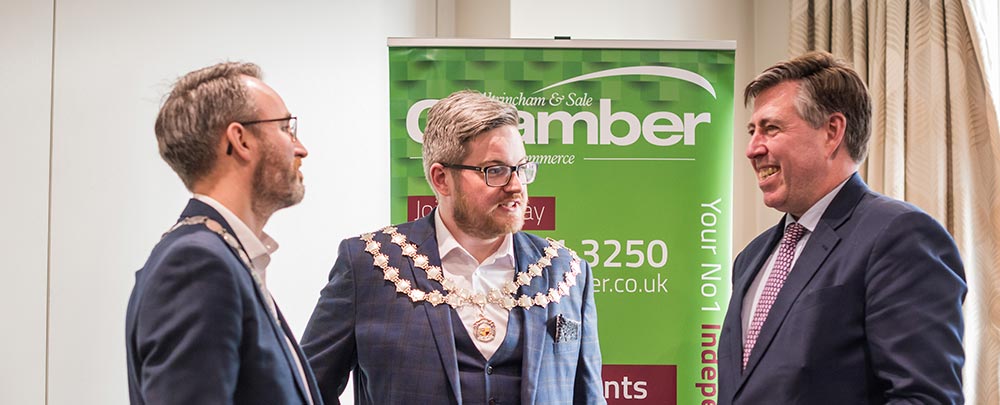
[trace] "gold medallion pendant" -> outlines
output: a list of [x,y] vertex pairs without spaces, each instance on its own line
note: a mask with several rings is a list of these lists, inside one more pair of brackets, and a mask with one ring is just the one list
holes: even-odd
[[496,326],[494,322],[486,318],[481,314],[480,317],[473,325],[473,330],[475,338],[480,341],[486,343],[490,342],[496,337]]

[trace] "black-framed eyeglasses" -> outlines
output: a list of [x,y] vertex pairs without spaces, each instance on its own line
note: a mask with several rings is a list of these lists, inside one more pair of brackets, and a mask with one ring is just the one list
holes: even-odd
[[538,167],[536,162],[526,162],[515,166],[501,165],[494,165],[483,167],[455,164],[441,163],[444,167],[457,169],[472,170],[482,172],[487,185],[493,187],[504,187],[509,183],[514,173],[517,173],[519,180],[522,184],[529,184],[533,182],[536,176]]
[[274,122],[288,121],[286,125],[283,125],[280,129],[291,137],[292,142],[296,142],[298,140],[297,135],[297,117],[293,116],[292,117],[247,121],[238,123],[244,126],[246,126],[263,123]]

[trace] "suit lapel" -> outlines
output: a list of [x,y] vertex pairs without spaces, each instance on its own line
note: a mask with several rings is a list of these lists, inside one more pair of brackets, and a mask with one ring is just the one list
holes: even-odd
[[830,226],[821,221],[810,236],[808,241],[788,276],[768,314],[767,318],[762,326],[757,340],[748,362],[744,377],[748,376],[753,370],[762,356],[767,350],[793,304],[809,282],[820,268],[833,249],[839,243],[840,238]]
[[[441,304],[435,307],[426,302],[424,306],[431,327],[431,331],[440,354],[441,361],[455,397],[461,404],[461,390],[459,380],[457,358],[451,315],[452,311],[448,304]],[[418,246],[418,253],[427,256],[431,265],[441,266],[441,260],[439,254],[434,225],[434,215],[433,213],[413,223],[412,227],[405,232],[409,240]],[[404,262],[399,264],[401,270],[409,269],[410,276],[418,288],[426,292],[443,289],[438,283],[430,280],[424,271],[415,269],[412,261],[400,255]]]
[[[770,255],[770,254],[782,237],[782,226],[785,220],[783,216],[781,222],[776,226],[769,230],[770,235],[769,239],[764,248],[757,251],[753,257],[748,258],[749,261],[745,271],[743,271],[735,281],[734,286],[733,296],[744,297],[753,281],[762,269]],[[742,299],[734,300],[736,307],[731,309],[742,311]]]
[[[522,371],[522,403],[534,403],[536,394],[538,390],[538,378],[541,366],[542,356],[545,351],[544,343],[547,332],[547,308],[554,308],[554,306],[544,308],[533,306],[528,309],[513,309],[523,311],[524,315],[523,329],[524,345]],[[517,265],[516,272],[525,272],[530,264],[537,262],[542,256],[542,252],[525,234],[518,232],[513,235],[514,243],[514,251]],[[550,278],[563,276],[548,268],[543,273],[543,277],[533,279],[530,285],[521,287],[518,296],[522,293],[532,298],[536,293],[546,291],[554,284]]]
[[[268,299],[264,296],[266,292],[261,289],[252,275],[252,269],[248,268],[237,252],[232,252],[242,266],[251,282],[255,296],[271,326],[271,330],[280,347],[295,381],[300,381],[298,367],[285,339],[285,332],[290,340],[292,335],[282,319],[276,319],[269,308]],[[207,204],[195,199],[190,199],[188,205],[182,213],[181,219],[194,216],[205,216],[221,224],[229,234],[233,236],[240,245],[240,249],[243,249],[242,242],[237,238],[232,228],[219,212]],[[304,400],[312,395],[307,392],[303,392],[305,382],[296,384],[298,391]],[[280,318],[280,313],[275,302],[275,308]]]
[[827,208],[791,270],[768,315],[749,359],[741,386],[766,352],[785,319],[792,306],[832,252],[838,246],[841,239],[836,230],[850,218],[859,200],[868,189],[855,172]]
[[[279,320],[281,331],[284,335],[278,337],[287,361],[293,373],[294,379],[299,382],[296,386],[305,403],[310,403],[305,399],[309,398],[313,404],[321,404],[313,394],[319,392],[316,386],[306,359],[298,345],[295,345],[295,353],[292,353],[288,343],[283,340],[287,336],[289,342],[295,342],[296,340],[282,313],[275,303],[275,305]],[[296,362],[293,356],[297,357],[302,366],[302,370],[306,375],[307,381],[301,381],[301,376],[299,372],[299,366]]]
[[[771,252],[780,240],[782,236],[782,225],[785,220],[783,216],[778,225],[769,230],[770,236],[763,249],[758,249],[748,260],[745,270],[740,273],[734,285],[733,297],[739,297],[733,299],[727,313],[733,318],[738,326],[736,337],[729,340],[729,352],[739,355],[729,357],[731,370],[742,370],[743,336],[743,322],[742,315],[744,298],[751,284],[767,261]],[[737,373],[741,382],[748,373]]]

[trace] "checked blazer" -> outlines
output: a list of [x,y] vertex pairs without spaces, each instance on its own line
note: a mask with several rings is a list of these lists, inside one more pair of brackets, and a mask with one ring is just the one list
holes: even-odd
[[[462,404],[454,333],[467,333],[453,327],[452,318],[458,316],[448,304],[434,306],[425,301],[415,302],[397,291],[392,283],[384,279],[382,270],[375,266],[371,254],[365,251],[365,242],[356,236],[340,243],[338,258],[303,336],[302,345],[316,374],[320,390],[327,403],[336,404],[346,385],[349,373],[354,372],[355,402],[359,404]],[[511,311],[523,311],[525,322],[522,339],[524,345],[520,402],[526,404],[604,403],[600,353],[590,267],[582,260],[577,285],[557,303],[526,309],[516,307]],[[443,289],[438,282],[431,280],[382,232],[375,232],[375,240],[381,243],[381,251],[390,257],[389,265],[399,268],[400,277],[425,292]],[[440,266],[433,214],[399,226],[397,230],[418,246],[418,253],[428,256],[430,264]],[[550,267],[517,292],[532,296],[555,286],[569,270],[570,252],[562,248]],[[522,271],[542,257],[547,240],[518,231],[513,236],[517,270]],[[577,339],[560,342],[554,340],[558,315],[580,323]]]

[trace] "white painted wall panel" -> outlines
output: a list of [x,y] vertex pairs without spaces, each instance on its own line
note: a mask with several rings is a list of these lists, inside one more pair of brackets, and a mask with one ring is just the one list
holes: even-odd
[[463,38],[510,38],[511,17],[509,0],[457,0],[455,4],[455,21],[456,37]]
[[4,332],[0,344],[0,404],[38,404],[45,401],[46,300],[47,273],[50,93],[52,53],[53,2],[25,0],[4,0],[0,5],[0,124],[0,148],[4,153],[0,166],[4,181],[0,209],[3,229],[0,233],[0,253],[4,262],[0,269],[3,290],[0,294],[0,308],[4,309]]
[[302,166],[308,190],[303,204],[277,213],[265,228],[281,245],[269,269],[269,286],[299,337],[334,261],[339,240],[384,225],[388,220],[388,101],[386,36],[433,36],[434,22],[419,18],[433,2],[367,1],[202,1],[140,2],[120,0],[57,3],[56,17],[53,169],[50,383],[50,404],[127,404],[124,332],[124,314],[134,275],[163,231],[175,221],[189,195],[158,154],[152,128],[161,98],[175,78],[190,70],[224,60],[247,60],[263,66],[265,78],[284,98],[291,111],[300,117],[300,137],[311,153]]

